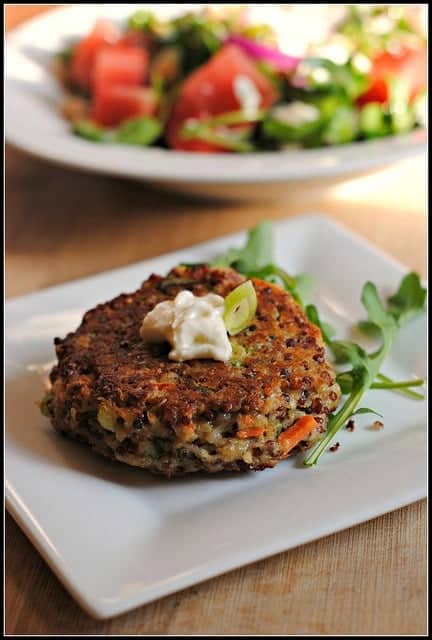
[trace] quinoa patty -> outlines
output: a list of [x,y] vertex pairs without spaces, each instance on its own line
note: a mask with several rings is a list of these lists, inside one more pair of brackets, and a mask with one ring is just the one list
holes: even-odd
[[[62,339],[54,339],[58,362],[49,375],[53,387],[42,403],[43,412],[50,417],[54,428],[68,436],[86,443],[99,453],[116,460],[169,476],[203,470],[209,472],[262,469],[274,466],[282,459],[314,444],[325,430],[328,416],[337,406],[341,394],[334,373],[326,360],[320,330],[310,323],[291,295],[276,285],[253,279],[258,301],[256,316],[249,327],[230,339],[233,351],[232,359],[227,363],[210,360],[193,360],[180,363],[168,360],[169,344],[147,344],[140,338],[139,331],[144,316],[160,302],[172,299],[181,291],[187,289],[200,296],[212,292],[224,297],[245,279],[233,269],[199,265],[192,267],[175,267],[165,278],[154,274],[134,293],[122,295],[87,312],[79,328]],[[314,416],[316,423],[311,433],[288,453],[281,445],[281,435],[301,417]]]

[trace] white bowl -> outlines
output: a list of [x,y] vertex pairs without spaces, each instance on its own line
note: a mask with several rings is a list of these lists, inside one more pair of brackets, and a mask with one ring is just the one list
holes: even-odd
[[[51,72],[51,62],[55,53],[62,49],[70,38],[88,32],[97,17],[107,17],[116,20],[123,20],[136,9],[137,5],[74,5],[49,12],[27,22],[8,36],[6,50],[6,138],[8,142],[25,151],[46,160],[78,169],[157,183],[183,190],[206,192],[213,195],[235,195],[242,192],[253,197],[263,193],[264,187],[294,181],[340,176],[374,169],[419,152],[425,149],[426,130],[418,129],[408,134],[379,140],[310,150],[297,150],[241,154],[188,153],[157,148],[140,148],[125,146],[95,144],[72,135],[68,124],[59,113],[58,107],[62,92]],[[146,5],[146,7],[166,16],[196,5],[158,5]]]

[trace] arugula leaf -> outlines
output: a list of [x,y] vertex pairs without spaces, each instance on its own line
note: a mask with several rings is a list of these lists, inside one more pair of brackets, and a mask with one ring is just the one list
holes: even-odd
[[273,229],[271,221],[264,221],[249,230],[246,245],[242,248],[231,248],[225,253],[219,256],[209,264],[213,266],[229,266],[246,275],[251,271],[257,271],[273,262]]
[[[338,379],[342,392],[349,395],[341,408],[330,417],[326,433],[321,441],[303,463],[307,466],[315,465],[322,454],[349,417],[353,415],[364,393],[370,388],[384,388],[374,380],[380,375],[381,366],[386,358],[399,329],[406,321],[422,312],[424,308],[426,292],[422,289],[417,274],[408,274],[402,281],[396,294],[390,298],[386,309],[373,283],[367,282],[362,289],[361,300],[368,314],[367,325],[375,327],[381,333],[381,346],[374,352],[368,354],[357,344],[347,341],[330,341],[330,347],[338,362],[350,362],[353,368],[338,375]],[[386,382],[386,388],[390,388],[391,382]]]
[[[311,299],[313,295],[315,287],[315,278],[311,274],[306,273],[294,276],[295,284],[295,291],[300,299],[303,303]],[[329,325],[330,330],[333,330]]]
[[326,433],[312,452],[304,461],[304,466],[311,466],[315,465],[337,433],[353,414],[357,407],[367,387],[367,371],[363,368],[358,368],[353,374],[353,385],[352,390],[346,401],[338,411],[331,416],[328,422]]
[[314,304],[310,304],[306,306],[305,312],[308,318],[311,322],[320,328],[324,341],[329,347],[336,332],[334,328],[328,323],[321,321],[317,308]]
[[348,394],[352,391],[353,383],[353,379],[351,371],[346,371],[341,373],[336,376],[336,380],[343,394]]
[[363,407],[365,408],[360,408],[355,411],[351,414],[353,416],[361,414],[373,414],[382,418],[383,417],[382,414],[379,413],[369,408]]
[[362,320],[357,323],[357,325],[358,329],[363,333],[368,336],[373,337],[379,336],[379,328],[373,323],[366,320]]
[[[395,319],[399,326],[403,326],[410,319],[421,313],[425,310],[426,294],[426,289],[422,287],[418,274],[412,272],[404,276],[396,293],[392,296],[388,298],[387,311]],[[361,320],[357,325],[360,330],[367,335],[376,336],[379,332],[379,327],[373,321],[365,320]]]
[[351,341],[332,340],[329,346],[335,358],[335,362],[339,364],[350,363],[354,366],[361,366],[366,363],[368,357],[365,351],[357,343],[349,342]]
[[401,326],[411,318],[423,312],[425,308],[426,296],[426,289],[422,287],[418,274],[414,273],[408,273],[402,280],[398,290],[395,294],[388,299],[388,310]]
[[290,292],[300,305],[304,308],[304,299],[310,296],[314,281],[313,277],[308,274],[302,274],[298,276],[292,276],[282,269],[274,264],[274,254],[273,229],[271,221],[264,221],[249,230],[246,245],[242,248],[232,248],[211,262],[211,266],[230,266],[249,278],[257,278],[278,284]]
[[274,264],[270,264],[258,270],[250,273],[250,277],[254,277],[274,283],[286,289],[300,305],[303,309],[307,299],[311,296],[314,286],[314,278],[309,274],[302,274],[298,276],[293,276]]
[[[414,379],[410,380],[396,381],[380,373],[379,372],[374,382],[370,385],[370,389],[399,391],[402,394],[417,400],[422,400],[425,398],[422,394],[412,391],[412,387],[424,386],[424,379]],[[343,394],[349,394],[352,390],[352,376],[350,371],[346,371],[337,375],[336,379],[341,389]]]
[[368,315],[368,321],[376,326],[381,330],[384,344],[383,347],[387,347],[398,327],[394,317],[385,309],[382,302],[379,297],[376,287],[373,283],[367,282],[364,286],[362,292],[361,297],[362,305],[366,308]]
[[371,386],[372,389],[382,389],[395,391],[416,400],[424,400],[425,396],[412,390],[412,387],[424,386],[425,382],[423,379],[415,379],[404,381],[395,381],[381,373],[377,375],[376,381]]

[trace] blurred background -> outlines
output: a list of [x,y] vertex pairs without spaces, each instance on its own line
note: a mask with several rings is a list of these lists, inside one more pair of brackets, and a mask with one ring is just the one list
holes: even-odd
[[[66,140],[74,139],[59,111],[64,94],[52,72],[52,62],[58,63],[59,43],[47,49],[49,81],[59,94],[49,111],[39,98],[47,81],[27,85],[31,88],[18,104],[23,109],[34,99],[35,109],[29,112],[30,123],[21,115],[20,108],[14,110],[24,142],[7,148],[6,163],[6,237],[7,261],[6,286],[8,295],[18,295],[42,287],[142,259],[252,225],[264,216],[275,218],[315,211],[327,213],[347,224],[415,268],[424,272],[425,258],[426,159],[422,128],[425,124],[426,5],[237,5],[257,26],[242,27],[250,38],[264,39],[267,45],[289,54],[327,60],[335,67],[307,69],[309,81],[316,84],[303,100],[315,95],[314,91],[330,91],[334,103],[352,89],[358,69],[375,72],[362,87],[363,112],[369,109],[369,135],[381,145],[382,165],[372,170],[366,166],[378,152],[361,151],[360,160],[367,168],[356,172],[349,170],[351,151],[339,143],[327,148],[326,156],[313,156],[318,166],[329,159],[329,149],[338,156],[339,172],[307,177],[308,161],[301,160],[303,179],[270,180],[265,183],[234,184],[229,179],[220,185],[176,182],[174,192],[170,183],[141,182],[96,174],[82,167],[80,171],[24,154],[28,141],[42,126],[43,117],[55,122],[54,137],[46,143],[48,157],[62,147],[58,132],[59,122]],[[210,5],[198,26],[189,20],[174,33],[187,55],[210,57],[206,37],[216,29],[225,15],[223,5]],[[5,17],[8,36],[14,36],[16,26],[26,26],[29,17],[55,15],[61,5],[7,5]],[[195,168],[210,160],[229,174],[238,166],[247,166],[249,154],[206,154],[201,161],[198,154],[190,153]],[[150,6],[160,10],[163,5],[132,6],[124,10],[128,32],[146,27]],[[95,15],[100,18],[122,5],[91,5],[93,13],[79,25],[82,35],[74,40],[81,43],[92,30]],[[111,146],[100,147],[83,140],[78,157],[84,160],[96,148],[108,162]],[[389,108],[390,92],[387,82],[389,68],[391,77],[402,82],[394,107]],[[391,141],[412,129],[412,134],[393,159]],[[75,29],[73,20],[59,17],[56,23],[66,35]],[[329,121],[333,136],[346,135],[346,123],[336,127],[334,116]],[[155,161],[140,160],[134,164],[144,173]],[[8,72],[12,77],[18,67],[10,55]],[[44,30],[44,43],[60,28]],[[297,150],[294,144],[290,164],[295,170]],[[299,129],[291,126],[287,135],[295,139]],[[148,152],[131,146],[130,154]],[[276,149],[272,166],[280,167]],[[37,67],[26,67],[26,73],[37,73]],[[310,150],[321,155],[322,148]],[[10,93],[7,76],[6,96]],[[191,161],[181,159],[183,167]],[[78,10],[86,5],[73,5]]]

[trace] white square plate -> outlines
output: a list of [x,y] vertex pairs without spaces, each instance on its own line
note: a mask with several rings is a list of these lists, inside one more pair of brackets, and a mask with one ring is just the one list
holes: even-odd
[[[6,302],[6,494],[8,509],[70,592],[91,615],[101,618],[110,617],[226,571],[346,528],[417,500],[426,495],[426,402],[417,402],[395,393],[374,391],[363,401],[384,415],[385,428],[378,432],[368,428],[372,419],[361,415],[355,433],[341,432],[339,453],[325,453],[316,468],[305,468],[299,459],[283,462],[275,469],[257,473],[199,476],[170,480],[153,477],[140,470],[106,461],[80,445],[67,441],[55,434],[35,404],[43,392],[43,365],[54,359],[53,337],[75,329],[85,310],[124,291],[133,291],[151,272],[162,273],[181,261],[203,261],[245,240],[242,233],[127,267]],[[317,277],[316,300],[324,317],[337,326],[343,335],[363,313],[359,300],[361,287],[367,279],[375,281],[384,295],[394,290],[406,269],[321,216],[303,216],[276,225],[277,261],[292,273],[310,272]],[[422,316],[401,330],[384,371],[399,379],[426,375],[426,317]]]

